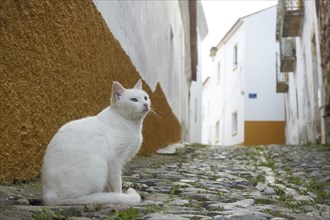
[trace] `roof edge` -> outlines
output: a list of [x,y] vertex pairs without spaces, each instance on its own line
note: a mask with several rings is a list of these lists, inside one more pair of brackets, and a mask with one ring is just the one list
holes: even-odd
[[237,30],[243,23],[246,18],[262,12],[271,9],[269,8],[277,7],[277,3],[276,5],[270,6],[266,8],[260,10],[247,15],[239,18],[229,30],[225,35],[220,41],[217,45],[216,48],[218,49],[228,41],[228,40]]

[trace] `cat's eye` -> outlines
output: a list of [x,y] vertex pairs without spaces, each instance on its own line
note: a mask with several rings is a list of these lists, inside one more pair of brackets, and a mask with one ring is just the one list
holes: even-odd
[[129,99],[134,102],[138,102],[138,99],[134,98]]
[[148,100],[148,97],[146,96],[143,98],[146,100]]

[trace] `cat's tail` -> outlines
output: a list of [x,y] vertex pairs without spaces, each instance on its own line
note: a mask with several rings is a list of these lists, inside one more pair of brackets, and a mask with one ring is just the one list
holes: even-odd
[[140,195],[133,189],[129,188],[126,193],[127,194],[123,193],[103,192],[91,194],[86,196],[78,197],[80,198],[64,199],[58,199],[52,200],[51,204],[47,204],[50,205],[76,205],[83,204],[81,205],[90,204],[117,204],[134,205],[140,203],[141,199]]

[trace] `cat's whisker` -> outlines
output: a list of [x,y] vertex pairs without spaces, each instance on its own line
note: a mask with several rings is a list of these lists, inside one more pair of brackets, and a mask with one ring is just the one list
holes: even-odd
[[161,119],[161,117],[155,110],[151,108],[150,111],[152,113],[156,116],[157,119]]

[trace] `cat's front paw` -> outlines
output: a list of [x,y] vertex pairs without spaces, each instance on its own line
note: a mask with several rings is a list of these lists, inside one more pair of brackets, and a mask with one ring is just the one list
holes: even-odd
[[132,188],[129,188],[126,193],[133,199],[134,203],[140,203],[141,199],[140,195]]
[[133,188],[129,188],[127,191],[127,194],[131,195],[138,194]]

